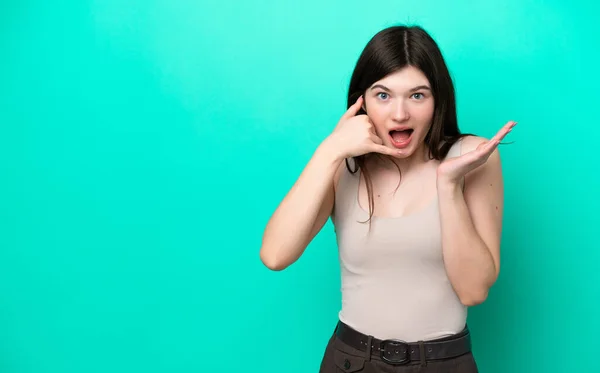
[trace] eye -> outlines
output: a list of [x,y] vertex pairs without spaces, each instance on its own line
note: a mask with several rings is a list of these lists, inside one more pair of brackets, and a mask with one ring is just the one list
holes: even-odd
[[[423,99],[425,96],[421,93],[415,93],[411,96],[415,97],[418,100]],[[414,96],[419,96],[417,97]]]
[[380,92],[376,95],[381,99],[385,100],[390,97],[389,96],[387,93],[384,92]]

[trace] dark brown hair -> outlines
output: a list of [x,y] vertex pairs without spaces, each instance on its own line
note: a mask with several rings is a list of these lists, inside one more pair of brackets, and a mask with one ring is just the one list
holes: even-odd
[[[453,82],[439,47],[432,37],[422,28],[418,26],[394,26],[385,29],[374,35],[362,52],[357,62],[349,84],[347,103],[348,109],[375,82],[407,66],[412,66],[419,69],[428,79],[432,89],[435,105],[431,127],[424,140],[428,146],[430,159],[441,160],[446,156],[451,146],[462,137],[469,134],[461,134],[458,127],[456,110],[455,93]],[[352,170],[346,158],[346,166],[351,173],[355,173],[360,169],[365,178],[369,202],[369,223],[373,215],[374,206],[373,189],[371,178],[365,161],[368,154],[353,158],[356,167]],[[366,114],[362,108],[357,114]]]

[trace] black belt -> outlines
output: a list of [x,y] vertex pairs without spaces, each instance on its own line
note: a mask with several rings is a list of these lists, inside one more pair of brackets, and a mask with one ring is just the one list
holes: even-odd
[[461,332],[453,336],[430,341],[408,342],[396,339],[390,339],[382,340],[371,337],[358,331],[339,321],[336,330],[336,336],[341,342],[361,351],[367,352],[370,337],[371,353],[379,356],[388,363],[396,365],[406,364],[411,361],[422,361],[421,357],[424,356],[424,361],[432,360],[445,359],[459,356],[471,351],[471,341],[469,331],[467,327]]

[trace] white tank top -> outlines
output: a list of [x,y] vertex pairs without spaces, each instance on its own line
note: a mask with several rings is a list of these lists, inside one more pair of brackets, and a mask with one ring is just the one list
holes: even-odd
[[[370,234],[368,223],[360,223],[368,220],[368,213],[358,204],[359,171],[352,175],[345,167],[337,186],[332,221],[336,231],[341,271],[342,301],[339,319],[358,331],[382,339],[393,338],[411,342],[438,338],[460,332],[466,325],[467,309],[460,301],[449,282],[443,261],[440,222],[437,195],[423,210],[398,218],[372,217]],[[452,146],[447,157],[460,156],[460,140]]]

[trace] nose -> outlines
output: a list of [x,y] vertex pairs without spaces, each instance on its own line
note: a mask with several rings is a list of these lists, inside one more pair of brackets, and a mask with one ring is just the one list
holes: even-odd
[[404,121],[410,118],[410,114],[407,106],[405,100],[401,100],[395,105],[393,118],[397,121]]

